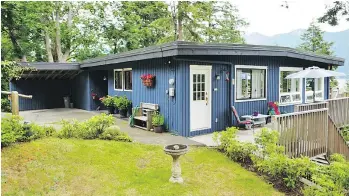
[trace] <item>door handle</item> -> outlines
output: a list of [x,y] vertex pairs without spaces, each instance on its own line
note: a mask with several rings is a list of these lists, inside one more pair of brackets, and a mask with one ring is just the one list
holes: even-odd
[[206,105],[208,105],[208,93],[206,91],[205,102],[206,100]]

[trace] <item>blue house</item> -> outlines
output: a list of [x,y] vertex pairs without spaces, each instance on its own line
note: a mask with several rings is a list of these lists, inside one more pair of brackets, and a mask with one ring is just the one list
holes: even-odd
[[[165,44],[87,60],[80,63],[28,63],[27,66],[34,66],[38,70],[22,74],[22,79],[12,81],[10,85],[11,90],[16,90],[21,93],[33,95],[33,99],[20,99],[20,110],[28,110],[63,107],[63,96],[69,96],[75,107],[86,110],[94,110],[101,104],[92,98],[91,93],[96,94],[101,97],[107,95],[126,95],[136,107],[141,102],[158,104],[161,112],[165,117],[165,123],[169,131],[185,136],[193,136],[222,130],[237,123],[232,115],[231,106],[235,106],[240,116],[257,112],[267,114],[267,102],[279,102],[279,108],[281,112],[293,112],[294,104],[313,102],[313,93],[310,84],[313,80],[303,79],[286,80],[285,77],[289,74],[314,65],[328,70],[333,66],[340,66],[344,65],[344,59],[299,51],[291,48],[274,46],[263,46],[239,44],[200,44],[189,42],[178,41]],[[315,87],[316,101],[329,99],[329,78],[321,78],[315,80]],[[144,74],[150,74],[155,75],[155,83],[153,87],[144,86],[140,78]],[[174,90],[174,94],[169,92]]]

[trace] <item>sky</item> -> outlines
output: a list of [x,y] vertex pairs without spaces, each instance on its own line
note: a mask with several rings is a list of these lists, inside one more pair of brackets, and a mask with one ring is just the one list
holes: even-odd
[[[235,0],[231,2],[239,9],[240,16],[250,23],[246,29],[243,29],[247,34],[255,32],[270,36],[282,33],[287,33],[294,30],[302,28],[304,29],[308,27],[311,22],[321,16],[325,13],[326,7],[333,4],[333,1],[329,0],[293,0],[287,1],[289,8],[287,9],[280,6],[285,3],[285,1],[279,0]],[[335,32],[349,29],[348,21],[347,23],[343,19],[338,26],[333,27],[326,24],[319,24],[323,31]]]

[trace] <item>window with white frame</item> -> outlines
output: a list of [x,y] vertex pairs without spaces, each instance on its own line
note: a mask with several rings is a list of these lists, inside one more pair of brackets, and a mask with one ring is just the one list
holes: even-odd
[[252,66],[236,65],[236,73],[235,77],[236,81],[235,89],[236,95],[236,100],[248,100],[265,99],[266,97],[266,73],[267,67],[261,66]]
[[[316,101],[320,101],[324,100],[324,78],[315,78],[315,99]],[[306,81],[306,102],[313,102],[314,100],[313,83],[314,79],[310,78],[307,78]]]
[[286,79],[287,76],[291,74],[299,71],[303,69],[301,68],[281,67],[280,66],[280,70],[279,79],[280,77],[279,84],[279,103],[282,104],[287,104],[302,103],[302,80],[300,79]]
[[132,69],[130,68],[126,68],[122,69],[114,69],[114,89],[116,90],[123,91],[132,91]]

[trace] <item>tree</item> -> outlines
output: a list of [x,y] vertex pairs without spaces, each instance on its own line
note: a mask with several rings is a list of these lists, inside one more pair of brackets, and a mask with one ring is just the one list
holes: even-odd
[[13,49],[13,52],[6,51],[2,58],[17,56],[17,58],[27,62],[27,55],[31,57],[29,60],[44,60],[50,62],[56,61],[59,62],[65,62],[77,55],[79,50],[83,46],[87,47],[91,45],[98,45],[100,29],[98,23],[105,14],[100,14],[105,2],[88,3],[82,2],[2,2],[2,32],[5,38],[1,40],[7,43],[6,40],[11,40],[12,46],[7,45],[6,49]]
[[338,22],[340,17],[346,17],[346,21],[348,21],[349,23],[349,1],[334,1],[332,7],[329,7],[324,15],[317,20],[321,23],[327,23],[333,26],[339,25],[338,24]]
[[173,24],[175,36],[178,40],[201,42],[215,42],[236,43],[240,43],[244,42],[241,32],[239,28],[248,25],[245,21],[239,18],[237,9],[229,2],[201,1],[179,1],[177,4],[175,3],[170,4],[172,12]]
[[[318,54],[327,55],[333,55],[333,51],[331,49],[333,42],[328,42],[324,40],[323,35],[324,33],[316,23],[312,22],[304,34],[301,35],[301,40],[304,42],[297,48],[301,50],[313,52]],[[338,86],[338,82],[334,77],[330,77],[330,87],[332,88]],[[335,70],[337,67],[334,66],[332,69]]]

